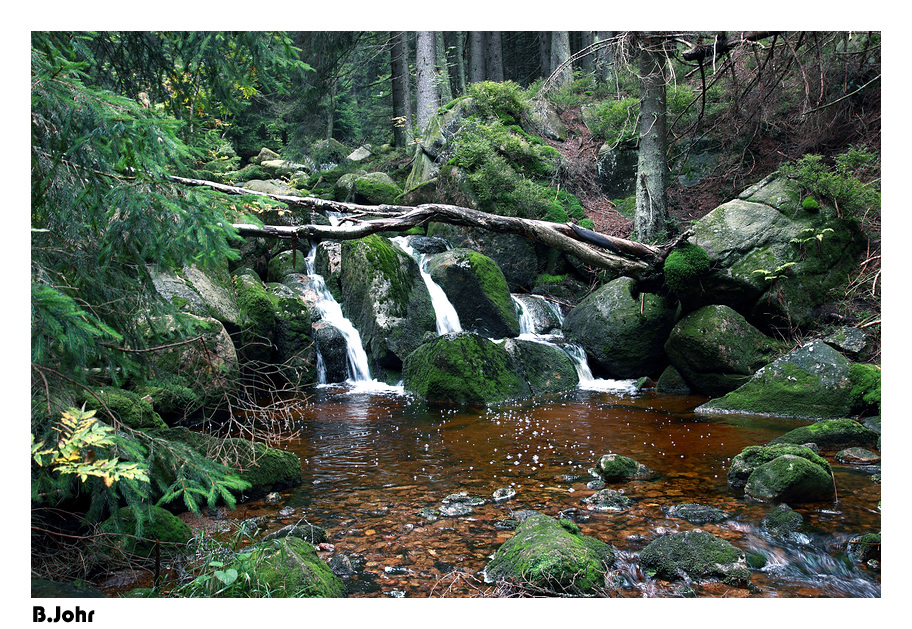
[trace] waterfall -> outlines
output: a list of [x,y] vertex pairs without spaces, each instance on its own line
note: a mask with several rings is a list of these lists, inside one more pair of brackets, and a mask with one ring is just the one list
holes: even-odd
[[[372,382],[366,353],[363,348],[359,332],[350,321],[344,315],[340,305],[335,299],[327,287],[324,278],[315,272],[315,259],[318,246],[314,243],[306,259],[306,269],[317,295],[317,300],[314,306],[320,314],[323,321],[337,329],[345,338],[347,346],[347,374],[349,383]],[[326,384],[325,368],[321,369],[324,361],[318,350],[318,384]]]
[[410,245],[407,237],[400,236],[389,239],[398,246],[417,262],[422,277],[429,291],[436,317],[436,330],[439,335],[462,331],[458,315],[441,287],[433,281],[426,269],[428,257],[424,254],[416,254]]
[[536,331],[544,327],[550,327],[545,321],[543,326],[536,318],[534,311],[522,301],[533,300],[539,302],[549,310],[558,324],[562,324],[563,316],[559,309],[543,298],[537,295],[524,295],[520,296],[513,294],[512,296],[520,323],[520,338],[551,345],[559,348],[569,356],[575,367],[579,378],[578,388],[585,390],[602,391],[623,391],[634,392],[636,388],[634,380],[616,380],[595,378],[590,369],[584,349],[578,344],[565,339],[559,330],[554,334],[545,335]]

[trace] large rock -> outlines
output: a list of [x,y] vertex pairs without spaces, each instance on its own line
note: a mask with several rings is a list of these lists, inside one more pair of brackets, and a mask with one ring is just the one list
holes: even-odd
[[614,453],[601,456],[596,465],[595,472],[606,482],[634,480],[643,480],[656,477],[656,473],[643,464],[633,459]]
[[720,580],[727,584],[737,586],[747,585],[750,580],[750,572],[747,566],[745,553],[726,541],[698,529],[671,534],[655,539],[640,552],[640,562],[647,573],[666,580],[689,579],[699,580],[704,579]]
[[783,435],[772,440],[769,444],[797,444],[814,443],[823,451],[835,451],[850,447],[874,447],[878,443],[879,433],[867,428],[857,421],[845,418],[821,421],[810,425],[797,428]]
[[848,359],[821,341],[812,341],[760,369],[747,383],[719,398],[714,399],[694,409],[698,413],[752,413],[815,419],[836,418],[848,415],[852,407],[851,385]]
[[441,336],[421,346],[406,358],[403,368],[403,382],[406,390],[428,401],[482,404],[529,397],[532,391],[515,361],[503,345],[476,334],[465,333]]
[[193,532],[187,524],[166,510],[150,504],[143,515],[141,532],[137,535],[137,514],[129,507],[124,507],[115,512],[110,518],[102,523],[99,528],[100,532],[107,534],[110,540],[127,554],[148,557],[154,556],[157,541],[161,553],[166,556],[183,555],[187,543],[193,536]]
[[727,474],[727,483],[734,488],[743,487],[756,469],[784,455],[801,457],[822,468],[828,474],[832,473],[829,463],[810,448],[796,443],[779,443],[766,446],[749,446],[733,458]]
[[661,296],[648,293],[637,293],[635,280],[625,277],[621,277],[601,287],[572,309],[564,320],[563,331],[565,336],[583,347],[592,364],[611,378],[632,378],[659,372],[667,362],[664,344],[674,324],[674,311]]
[[522,372],[532,391],[533,395],[539,395],[564,391],[575,388],[579,383],[579,377],[574,364],[568,355],[557,346],[539,342],[520,339],[508,339],[504,344],[507,351],[512,355],[521,366]]
[[779,344],[765,336],[731,308],[721,305],[710,305],[688,314],[674,326],[664,346],[670,362],[684,378],[693,390],[710,395],[723,395],[746,383],[757,370],[769,362],[771,354],[778,348]]
[[750,475],[744,488],[745,496],[764,501],[794,503],[827,501],[835,495],[834,481],[831,476],[823,467],[812,462],[806,458],[789,454],[785,454],[757,467]]
[[826,208],[811,213],[802,209],[798,190],[787,180],[770,178],[744,192],[739,197],[716,208],[693,225],[695,235],[690,241],[703,247],[709,254],[712,270],[701,280],[704,300],[729,305],[757,323],[779,327],[803,326],[813,322],[815,308],[830,300],[830,289],[843,283],[862,250],[863,239],[856,224],[836,218],[835,212]]
[[421,344],[425,333],[436,331],[436,317],[428,290],[415,260],[385,238],[378,235],[372,235],[361,239],[342,242],[340,283],[343,290],[342,308],[346,316],[359,331],[363,346],[370,360],[372,373],[388,370],[399,371],[405,358]]
[[472,250],[461,248],[455,248],[435,256],[427,262],[427,271],[435,282],[440,286],[455,309],[464,330],[474,332],[492,338],[514,337],[520,335],[519,322],[509,289],[503,273],[491,258]]
[[485,579],[489,581],[505,582],[516,587],[527,587],[556,594],[591,594],[603,586],[606,569],[614,562],[615,554],[611,546],[594,538],[581,535],[577,526],[566,520],[559,520],[537,513],[531,515],[523,521],[509,540],[500,546],[484,569]]
[[291,288],[282,284],[271,284],[267,286],[275,307],[274,362],[281,375],[295,388],[309,384],[316,382],[316,349],[313,337],[312,323],[308,306]]
[[198,267],[185,265],[180,274],[162,272],[151,267],[148,268],[156,291],[180,310],[202,317],[213,318],[221,322],[231,334],[236,332],[240,325],[240,314],[233,284],[226,267],[203,270]]
[[271,296],[258,276],[248,269],[239,269],[235,275],[235,283],[241,320],[240,330],[236,336],[238,354],[242,361],[252,361],[266,364],[271,361],[273,353],[273,340],[276,326],[275,307]]

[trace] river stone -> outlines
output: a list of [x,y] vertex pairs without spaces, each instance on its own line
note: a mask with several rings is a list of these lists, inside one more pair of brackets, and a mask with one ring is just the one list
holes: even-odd
[[308,306],[293,290],[282,284],[271,284],[267,286],[275,307],[275,333],[274,337],[275,353],[273,361],[280,373],[295,389],[316,382],[316,347],[313,337],[313,329]]
[[496,490],[493,494],[493,499],[496,503],[505,502],[515,497],[516,493],[515,489],[511,487],[505,488],[500,488]]
[[477,506],[485,504],[486,500],[478,496],[470,495],[466,492],[460,492],[446,496],[442,501],[443,505],[460,504],[471,506]]
[[746,383],[756,371],[768,363],[780,344],[764,335],[733,309],[723,305],[709,305],[688,314],[672,328],[664,347],[670,361],[693,390],[713,396],[723,395]]
[[628,497],[622,493],[613,489],[607,488],[600,490],[588,497],[582,499],[581,503],[587,505],[590,510],[599,511],[622,511],[630,507],[633,501]]
[[531,389],[533,395],[540,395],[565,391],[575,389],[579,383],[579,375],[573,362],[569,356],[557,346],[549,344],[523,339],[507,339],[504,344],[505,349],[515,358],[523,374]]
[[666,580],[689,579],[701,580],[705,579],[720,580],[727,584],[735,586],[744,586],[750,582],[750,571],[747,566],[745,553],[726,541],[699,529],[665,535],[650,542],[640,553],[640,562],[647,573]]
[[622,276],[606,284],[587,297],[569,312],[564,321],[563,332],[567,338],[583,347],[590,361],[590,366],[595,366],[609,377],[620,379],[635,378],[658,371],[663,368],[666,361],[664,344],[674,324],[674,311],[663,297],[649,293],[638,293],[635,280]]
[[844,356],[818,339],[805,344],[757,371],[747,383],[719,398],[714,399],[694,409],[698,413],[752,413],[815,419],[846,417],[852,408],[852,386],[849,375],[849,361]]
[[821,467],[830,475],[831,471],[829,463],[812,449],[803,445],[782,443],[765,446],[748,446],[732,459],[727,476],[728,485],[734,488],[743,487],[753,472],[760,466],[786,454],[801,457]]
[[599,475],[601,479],[607,482],[626,480],[642,480],[654,478],[656,473],[643,464],[632,459],[615,453],[612,453],[601,456],[596,465],[595,472]]
[[834,458],[841,463],[864,465],[880,464],[880,456],[873,452],[867,449],[858,447],[851,447],[842,450],[837,453]]
[[537,513],[524,519],[512,537],[499,547],[483,571],[487,582],[505,582],[518,588],[527,587],[556,594],[590,594],[602,587],[607,567],[614,563],[615,553],[611,546],[597,539],[580,534],[579,527],[567,520],[559,520]]
[[786,504],[778,504],[772,510],[761,522],[761,528],[767,531],[774,537],[782,539],[790,540],[795,538],[795,533],[800,529],[803,524],[803,517],[800,513],[796,512]]
[[403,367],[403,382],[406,390],[427,401],[478,404],[493,403],[529,397],[532,391],[519,371],[513,359],[503,346],[479,335],[462,333],[440,336],[421,346],[406,358]]
[[235,283],[241,320],[241,329],[238,335],[238,353],[242,362],[256,362],[266,364],[271,362],[273,351],[273,341],[276,325],[275,306],[269,293],[260,278],[248,269],[240,269],[235,274]]
[[770,441],[770,445],[779,444],[792,444],[813,443],[823,450],[832,451],[854,446],[861,447],[874,447],[877,443],[879,435],[874,431],[867,429],[859,422],[851,419],[843,418],[816,422],[812,424],[794,429],[781,436]]
[[693,503],[685,503],[668,507],[666,510],[667,515],[671,517],[683,519],[693,524],[718,523],[727,519],[725,513],[712,506]]
[[318,321],[313,324],[313,335],[324,370],[326,383],[335,383],[344,382],[348,377],[348,349],[347,342],[343,334],[335,327],[324,321]]
[[321,527],[310,524],[292,524],[284,527],[274,532],[268,534],[261,540],[265,542],[275,539],[280,539],[286,537],[296,537],[306,541],[312,544],[318,544],[328,541],[328,535],[326,530]]
[[439,512],[441,516],[455,517],[467,515],[473,513],[474,509],[469,505],[461,503],[455,503],[453,504],[446,504],[440,507]]
[[745,485],[745,495],[758,500],[793,503],[826,501],[834,496],[834,481],[824,468],[802,457],[786,454],[761,465],[752,472]]
[[343,297],[341,304],[347,317],[359,332],[373,373],[385,370],[400,371],[405,358],[420,345],[426,332],[436,332],[436,317],[429,292],[415,260],[384,237],[374,234],[354,241],[343,241],[341,248],[341,282]]
[[881,557],[881,534],[868,533],[854,536],[847,544],[846,554],[854,560],[863,563],[870,561],[880,561]]
[[656,391],[662,393],[674,395],[689,395],[693,392],[687,382],[680,373],[673,365],[668,365],[660,376],[656,383]]
[[509,288],[503,273],[490,257],[466,248],[455,248],[434,256],[427,261],[427,271],[435,283],[439,285],[455,309],[464,330],[472,332],[491,338],[515,337],[519,335],[519,322]]

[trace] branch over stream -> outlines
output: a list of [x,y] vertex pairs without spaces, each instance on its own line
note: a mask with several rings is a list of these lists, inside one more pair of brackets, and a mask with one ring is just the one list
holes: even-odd
[[260,226],[249,224],[233,224],[234,229],[243,237],[271,237],[319,240],[345,240],[358,239],[378,232],[401,231],[432,222],[479,228],[494,232],[518,234],[565,252],[594,267],[637,278],[657,269],[669,252],[693,232],[687,231],[669,244],[658,247],[601,234],[575,225],[496,215],[465,207],[434,203],[411,206],[382,204],[373,206],[308,197],[269,194],[209,181],[172,176],[173,181],[187,185],[204,186],[229,194],[265,196],[293,207],[344,214],[338,225]]

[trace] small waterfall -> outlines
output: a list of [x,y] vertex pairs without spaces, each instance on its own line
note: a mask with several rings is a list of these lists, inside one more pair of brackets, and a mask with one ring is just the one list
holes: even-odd
[[[569,341],[564,338],[558,327],[550,326],[548,322],[540,322],[536,317],[532,309],[523,300],[534,300],[541,303],[552,315],[558,326],[563,323],[563,316],[559,309],[543,298],[536,295],[524,295],[520,296],[513,294],[512,296],[520,323],[520,339],[544,343],[558,347],[570,357],[576,369],[579,379],[578,388],[585,390],[602,391],[623,391],[634,392],[636,388],[634,380],[622,380],[600,379],[594,377],[588,364],[586,353],[580,345]],[[556,330],[556,334],[541,334],[538,330],[551,327]]]
[[427,258],[426,254],[416,254],[410,245],[407,237],[400,236],[389,239],[402,249],[418,263],[420,272],[430,294],[436,317],[436,330],[439,335],[462,331],[458,315],[441,287],[433,281],[430,275],[426,270]]
[[[372,380],[369,369],[367,355],[363,348],[359,332],[354,326],[344,315],[340,305],[335,299],[327,287],[324,278],[315,272],[315,260],[317,247],[314,243],[306,259],[306,270],[313,283],[314,288],[317,293],[318,300],[315,306],[324,321],[338,330],[346,340],[348,350],[347,357],[348,381],[352,383],[367,382]],[[318,353],[318,384],[326,384],[325,367],[321,370],[323,363],[322,356]]]

